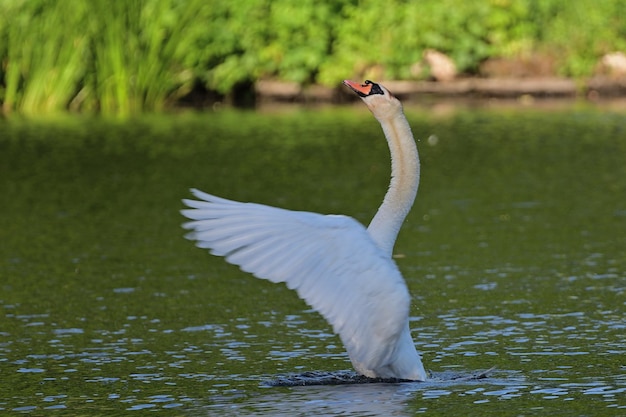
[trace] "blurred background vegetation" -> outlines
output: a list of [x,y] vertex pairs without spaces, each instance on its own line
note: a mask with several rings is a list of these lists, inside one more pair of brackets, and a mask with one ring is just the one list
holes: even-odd
[[550,63],[555,75],[580,78],[590,76],[601,55],[618,50],[626,51],[626,1],[620,0],[369,0],[1,0],[0,5],[0,99],[4,111],[37,114],[70,110],[125,115],[145,111],[160,111],[196,90],[229,96],[239,89],[251,88],[257,80],[268,79],[335,86],[344,78],[374,75],[379,79],[424,79],[430,75],[418,65],[426,48],[441,51],[453,59],[459,71],[469,75],[478,74],[480,66],[488,59],[509,58],[528,60],[537,56]]

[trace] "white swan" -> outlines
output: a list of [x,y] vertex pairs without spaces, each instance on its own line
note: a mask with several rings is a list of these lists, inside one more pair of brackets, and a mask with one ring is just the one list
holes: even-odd
[[216,197],[194,189],[192,193],[200,200],[182,200],[189,208],[181,212],[192,221],[182,226],[193,231],[185,237],[196,241],[197,246],[203,248],[259,278],[284,283],[327,319],[343,342],[356,371],[368,377],[395,378],[424,381],[427,376],[410,334],[409,324],[410,296],[405,282],[391,256],[398,232],[415,199],[419,181],[419,160],[415,142],[399,101],[382,86],[369,80],[362,84],[347,80],[343,83],[359,95],[381,125],[389,145],[392,163],[392,177],[389,189],[381,206],[367,229],[351,217],[293,211],[257,204],[236,202]]

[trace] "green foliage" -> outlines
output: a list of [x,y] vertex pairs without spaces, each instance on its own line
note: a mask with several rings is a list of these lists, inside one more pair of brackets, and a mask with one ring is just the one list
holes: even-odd
[[217,0],[212,9],[211,23],[207,28],[206,44],[208,72],[205,79],[209,88],[225,93],[232,89],[236,84],[261,78],[273,77],[305,84],[314,81],[315,75],[330,53],[335,28],[340,22],[341,1],[327,1],[305,0],[297,2],[289,0],[234,0],[226,2]]
[[[87,69],[83,58],[88,48],[88,41],[81,23],[88,13],[82,2],[61,2],[54,8],[46,11],[42,2],[28,2],[9,1],[1,4],[0,9],[3,42],[1,49],[3,56],[4,88],[3,107],[6,112],[18,107],[29,113],[53,112],[65,108],[76,94],[79,83]],[[65,26],[63,30],[57,30],[61,20]]]
[[94,22],[95,33],[102,35],[93,37],[94,48],[95,80],[93,87],[97,89],[101,110],[106,113],[119,113],[124,114],[135,113],[145,108],[151,110],[161,110],[169,99],[176,98],[190,89],[194,79],[189,67],[184,64],[189,52],[185,46],[203,33],[191,22],[202,18],[202,13],[207,11],[201,0],[186,1],[183,5],[169,0],[131,1],[91,0],[91,8],[101,18]]
[[416,71],[426,49],[434,49],[451,56],[460,71],[472,74],[485,59],[493,57],[523,57],[538,52],[553,59],[562,75],[579,77],[590,75],[599,58],[607,52],[626,49],[626,20],[621,17],[626,6],[623,0],[485,0],[474,2],[462,0],[301,0],[5,0],[0,2],[0,99],[5,112],[17,111],[34,114],[63,111],[68,109],[126,115],[142,111],[159,111],[200,83],[210,90],[228,94],[238,87],[262,79],[278,79],[302,84],[319,83],[332,86],[349,77],[374,77],[380,79],[408,79],[425,77],[426,73]]
[[537,41],[537,46],[546,50],[557,58],[560,65],[560,70],[563,74],[580,77],[590,74],[597,62],[599,57],[606,53],[618,50],[626,51],[626,20],[624,14],[626,3],[622,0],[578,0],[570,2],[564,2],[556,0],[550,0],[545,2],[544,6],[551,21]]
[[145,110],[161,110],[168,101],[178,97],[190,89],[194,81],[194,54],[186,47],[204,32],[197,23],[194,28],[190,23],[204,21],[209,18],[205,3],[200,0],[144,0],[140,1],[104,0],[34,0],[26,1],[8,0],[0,4],[0,51],[3,63],[2,71],[4,92],[2,99],[4,112],[18,110],[26,114],[49,113],[68,109],[85,110],[99,109],[102,113],[126,115]]

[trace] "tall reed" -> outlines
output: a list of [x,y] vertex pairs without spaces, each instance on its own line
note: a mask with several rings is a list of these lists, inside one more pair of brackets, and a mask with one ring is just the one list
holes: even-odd
[[185,60],[190,54],[196,37],[200,34],[198,27],[202,22],[202,13],[207,10],[202,0],[189,0],[182,2],[167,0],[126,1],[92,0],[91,6],[98,17],[97,30],[93,40],[95,85],[102,113],[129,114],[144,110],[161,111],[169,100],[175,99],[190,89],[194,80],[194,74],[185,64]]
[[[9,1],[2,12],[5,17],[6,60],[5,67],[5,96],[2,104],[5,111],[19,109],[25,113],[48,113],[64,110],[72,99],[77,96],[81,80],[87,71],[88,63],[86,57],[89,39],[82,26],[88,12],[83,2],[77,1],[58,2],[54,7],[44,10],[44,2],[36,1],[16,2]],[[22,8],[13,13],[6,9],[12,7],[17,8],[19,4]]]
[[0,49],[3,62],[4,93],[2,99],[4,112],[17,110],[25,114],[48,113],[67,109],[84,110],[98,110],[105,114],[128,115],[142,111],[161,111],[168,102],[179,97],[190,89],[195,79],[193,68],[197,61],[197,39],[202,33],[210,9],[203,0],[32,0],[26,1],[6,0],[0,3]]

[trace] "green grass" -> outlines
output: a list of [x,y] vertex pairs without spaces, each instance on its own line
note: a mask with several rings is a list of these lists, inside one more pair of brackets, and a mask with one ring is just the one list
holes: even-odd
[[[53,113],[68,110],[94,111],[125,116],[143,111],[158,111],[190,89],[194,80],[193,71],[193,55],[189,53],[195,37],[203,33],[199,26],[206,24],[201,12],[208,10],[202,1],[192,0],[183,1],[167,0],[128,1],[84,0],[60,1],[31,0],[27,1],[5,1],[0,6],[0,49],[3,59],[3,111],[8,112],[17,110],[25,114]],[[197,27],[190,27],[194,21]]]

